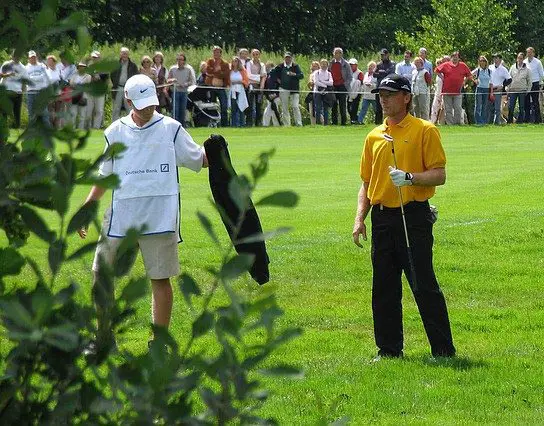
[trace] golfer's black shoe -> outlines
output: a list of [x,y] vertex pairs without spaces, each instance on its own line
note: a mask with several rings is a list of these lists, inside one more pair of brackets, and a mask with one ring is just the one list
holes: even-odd
[[371,360],[371,363],[374,363],[379,362],[384,359],[399,359],[403,358],[403,352],[393,353],[381,350],[380,350],[376,356]]
[[435,351],[437,352],[433,352],[432,355],[435,358],[452,358],[456,356],[456,355],[455,351]]

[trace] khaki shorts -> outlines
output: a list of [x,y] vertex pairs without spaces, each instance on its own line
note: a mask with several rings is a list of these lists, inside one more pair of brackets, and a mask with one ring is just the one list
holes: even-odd
[[[165,234],[143,236],[139,238],[138,242],[147,274],[150,279],[163,279],[178,275],[180,271],[178,253],[178,237],[177,233],[169,233]],[[98,256],[102,256],[104,262],[109,265],[113,265],[117,250],[122,241],[122,238],[107,237],[106,233],[110,223],[111,211],[109,207],[105,213],[102,228],[102,233],[98,242],[93,263],[92,270],[97,272],[99,267]]]

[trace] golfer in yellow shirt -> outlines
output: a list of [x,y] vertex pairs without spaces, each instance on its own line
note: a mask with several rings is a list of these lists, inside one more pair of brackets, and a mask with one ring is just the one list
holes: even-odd
[[412,99],[410,82],[400,75],[391,74],[382,80],[377,90],[386,120],[369,133],[365,141],[360,168],[362,183],[358,198],[358,205],[353,232],[354,244],[361,246],[360,239],[367,240],[365,219],[370,211],[372,223],[372,246],[371,255],[373,270],[372,303],[375,339],[378,349],[376,360],[386,357],[403,357],[402,297],[401,275],[404,271],[414,295],[430,343],[432,356],[452,357],[455,352],[445,300],[434,273],[432,258],[434,216],[430,209],[428,199],[434,195],[436,186],[444,184],[446,177],[445,168],[446,160],[439,133],[436,127],[428,121],[416,118],[409,113]]

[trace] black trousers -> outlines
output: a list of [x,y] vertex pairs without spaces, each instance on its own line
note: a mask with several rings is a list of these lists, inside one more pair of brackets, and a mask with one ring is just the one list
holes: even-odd
[[379,125],[383,123],[383,110],[381,105],[380,100],[379,94],[376,94],[376,98],[375,117],[375,124]]
[[257,89],[258,90],[249,90],[245,93],[247,93],[249,106],[246,110],[246,126],[250,127],[253,126],[260,126],[262,123],[262,109],[263,95],[261,91]]
[[400,207],[394,209],[377,206],[373,206],[371,214],[372,222],[372,249],[371,254],[373,270],[372,303],[375,339],[381,355],[397,356],[401,354],[403,349],[402,300],[402,271],[406,275],[415,298],[431,348],[432,356],[453,356],[455,352],[445,299],[441,291],[433,269],[432,256],[433,237],[432,232],[432,218],[428,202],[411,202],[404,206],[410,244],[414,261],[417,289],[414,289],[407,252],[406,243]]
[[351,122],[357,122],[358,120],[358,112],[361,95],[357,95],[357,97],[351,101],[348,100],[348,109],[350,117]]
[[539,100],[539,95],[540,87],[539,82],[533,82],[532,84],[531,91],[528,92],[525,101],[525,115],[526,119],[525,122],[530,123],[537,123],[537,124],[542,122]]
[[338,86],[333,86],[333,90],[336,92],[342,92],[340,93],[335,93],[335,101],[332,107],[332,124],[337,126],[338,122],[338,110],[340,111],[341,125],[346,125],[347,119],[347,91],[345,85],[340,85]]
[[12,127],[18,129],[21,125],[21,112],[23,100],[23,95],[12,91],[7,91],[9,98],[12,103],[14,120]]

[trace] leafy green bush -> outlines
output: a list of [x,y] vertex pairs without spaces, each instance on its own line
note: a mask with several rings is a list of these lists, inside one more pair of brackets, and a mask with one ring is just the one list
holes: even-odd
[[[119,183],[116,176],[102,178],[95,173],[102,158],[120,154],[119,144],[95,160],[76,158],[86,145],[88,136],[67,126],[61,130],[49,129],[37,120],[24,131],[18,140],[2,139],[0,143],[0,227],[8,234],[9,246],[0,248],[0,320],[13,347],[0,363],[0,424],[225,424],[232,421],[244,424],[266,424],[274,421],[260,418],[254,412],[266,401],[267,393],[258,380],[259,374],[300,377],[300,370],[288,365],[269,365],[267,358],[278,347],[301,333],[300,329],[277,330],[276,321],[282,314],[272,290],[264,290],[256,300],[247,300],[235,289],[234,281],[248,270],[254,259],[248,254],[233,254],[233,245],[221,247],[208,218],[199,213],[203,226],[221,254],[221,265],[208,268],[214,278],[206,293],[188,273],[179,277],[178,284],[188,306],[194,314],[189,341],[180,343],[164,329],[153,327],[154,338],[147,353],[136,355],[117,348],[114,341],[95,339],[97,318],[106,316],[114,337],[121,338],[135,315],[133,305],[147,293],[146,277],[132,277],[117,298],[109,299],[115,280],[129,270],[135,258],[137,232],[133,229],[126,238],[112,269],[103,267],[93,299],[99,308],[81,303],[76,296],[79,289],[77,282],[60,282],[59,270],[95,249],[96,242],[89,243],[74,251],[69,250],[68,235],[96,221],[97,203],[88,203],[69,217],[68,212],[72,193],[77,185],[96,185],[112,189]],[[251,194],[268,169],[268,162],[273,152],[262,153],[251,167],[251,175],[232,179],[230,191],[242,212],[249,208]],[[32,44],[33,38],[27,35],[69,30],[80,34],[79,47],[82,51],[91,46],[79,19],[69,17],[60,24],[46,13],[49,24],[22,34],[21,50]],[[45,242],[48,270],[42,270],[35,261],[20,251],[31,233]],[[35,286],[7,291],[3,283],[7,276],[18,276],[27,264],[34,270]],[[259,203],[293,207],[299,198],[289,191],[262,198]],[[57,213],[59,226],[52,229],[42,218],[39,208]],[[210,350],[205,353],[194,351],[195,344],[204,339]],[[91,84],[84,90],[94,93],[105,93],[106,87]],[[252,238],[262,240],[286,231],[279,229]],[[215,298],[220,290],[228,295],[228,303],[218,303]],[[47,102],[53,94],[43,91],[40,102]],[[0,104],[4,106],[5,92],[0,92]],[[2,133],[9,135],[4,119]],[[15,19],[14,28],[21,28],[22,24]],[[107,70],[107,61],[101,67]]]

